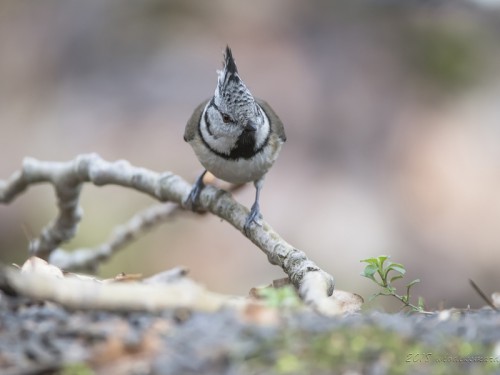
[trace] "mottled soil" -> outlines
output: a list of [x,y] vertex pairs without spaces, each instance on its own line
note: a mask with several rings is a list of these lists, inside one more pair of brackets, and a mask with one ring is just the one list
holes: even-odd
[[214,313],[203,313],[180,309],[154,313],[94,311],[71,311],[53,303],[32,301],[23,297],[10,296],[0,292],[0,374],[8,374],[215,374],[219,375],[274,374],[471,374],[500,373],[500,315],[490,309],[462,312],[450,310],[433,315],[366,312],[342,317],[328,318],[305,309],[275,309],[259,306],[250,307],[242,312],[228,309]]

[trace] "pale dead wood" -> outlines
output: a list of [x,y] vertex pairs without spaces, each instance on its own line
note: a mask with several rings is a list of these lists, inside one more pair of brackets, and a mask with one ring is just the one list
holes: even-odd
[[187,308],[199,311],[216,311],[225,306],[235,307],[242,305],[243,299],[211,292],[200,285],[189,279],[183,278],[171,283],[144,283],[135,281],[107,283],[95,279],[75,277],[58,277],[48,272],[42,267],[38,267],[39,270],[24,272],[14,268],[0,265],[0,289],[9,290],[17,294],[39,300],[57,302],[70,309],[93,309],[119,311],[158,311],[168,308]]
[[[192,186],[180,177],[170,172],[159,173],[142,168],[135,167],[126,161],[107,162],[95,154],[85,154],[67,162],[53,162],[41,161],[31,158],[25,159],[21,170],[16,172],[6,181],[0,181],[0,202],[7,203],[14,199],[32,185],[40,183],[49,183],[54,186],[57,198],[58,212],[57,218],[43,229],[41,235],[31,243],[30,253],[58,264],[75,266],[84,262],[86,266],[110,256],[113,252],[113,246],[105,246],[94,252],[81,252],[73,259],[65,257],[58,248],[76,234],[78,224],[82,217],[82,210],[79,205],[80,193],[84,183],[91,183],[97,186],[112,185],[120,185],[149,195],[162,202],[172,202],[185,209],[184,203]],[[266,254],[270,263],[281,267],[306,302],[330,313],[338,313],[340,309],[334,299],[327,298],[332,295],[334,286],[333,277],[324,271],[308,258],[305,253],[293,247],[277,234],[269,224],[263,221],[261,226],[254,226],[249,230],[248,238]],[[210,212],[225,220],[245,235],[243,228],[249,210],[235,201],[229,193],[213,186],[206,186],[200,196],[200,209]],[[120,234],[130,233],[119,228],[115,239],[109,242],[120,242]],[[130,225],[135,229],[141,228],[141,220]]]

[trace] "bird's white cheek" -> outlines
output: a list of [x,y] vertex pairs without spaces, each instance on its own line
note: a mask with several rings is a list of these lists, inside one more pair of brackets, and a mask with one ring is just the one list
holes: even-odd
[[270,125],[268,120],[266,116],[264,114],[263,121],[263,122],[259,130],[256,135],[256,147],[258,148],[264,143],[268,136],[270,131]]
[[232,124],[221,124],[223,125],[216,126],[214,132],[216,134],[220,137],[226,137],[229,139],[233,139],[238,137],[240,132],[241,132],[237,127],[236,125]]

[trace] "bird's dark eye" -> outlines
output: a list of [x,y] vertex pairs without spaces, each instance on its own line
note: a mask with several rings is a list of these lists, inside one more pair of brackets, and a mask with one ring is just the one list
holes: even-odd
[[222,114],[222,118],[224,123],[228,123],[232,121],[230,116],[226,114]]

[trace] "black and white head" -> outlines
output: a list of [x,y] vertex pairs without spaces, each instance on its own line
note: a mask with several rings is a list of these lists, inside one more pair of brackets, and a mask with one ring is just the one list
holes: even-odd
[[246,158],[251,156],[252,152],[265,142],[270,130],[268,119],[240,77],[233,57],[230,48],[226,46],[223,69],[218,72],[218,81],[214,95],[206,107],[203,120],[206,126],[204,138],[209,141],[210,145],[214,150],[223,154]]

